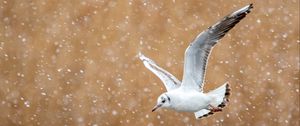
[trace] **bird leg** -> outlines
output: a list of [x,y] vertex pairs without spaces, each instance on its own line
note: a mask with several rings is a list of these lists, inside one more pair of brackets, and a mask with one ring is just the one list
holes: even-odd
[[222,108],[218,107],[215,107],[209,104],[209,108],[208,109],[213,112],[217,112],[222,111]]

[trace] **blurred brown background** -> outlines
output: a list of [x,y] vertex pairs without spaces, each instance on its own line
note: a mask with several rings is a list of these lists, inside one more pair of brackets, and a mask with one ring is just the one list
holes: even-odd
[[[207,125],[224,125],[228,126],[253,125],[261,126],[266,125],[299,126],[299,0],[250,0],[219,0],[215,1],[193,0],[172,0],[168,1],[154,0],[64,0],[0,0],[0,116],[0,126],[19,125],[77,125],[81,126],[88,125],[96,126],[109,125]],[[231,84],[232,92],[229,105],[221,112],[207,118],[196,120],[193,113],[181,113],[170,110],[162,110],[152,113],[151,109],[156,103],[156,98],[165,90],[160,80],[142,65],[135,55],[140,51],[180,79],[182,78],[184,52],[189,43],[200,32],[216,22],[224,16],[250,3],[254,3],[254,10],[222,39],[213,50],[208,65],[205,91],[211,90],[227,81]]]

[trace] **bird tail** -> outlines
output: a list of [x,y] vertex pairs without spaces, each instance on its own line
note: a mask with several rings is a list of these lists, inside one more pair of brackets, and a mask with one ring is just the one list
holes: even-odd
[[225,107],[227,102],[229,101],[230,89],[228,82],[226,82],[226,83],[216,89],[213,90],[207,93],[207,95],[211,96],[215,99],[209,104],[216,107],[224,108]]
[[[207,93],[207,95],[213,98],[212,102],[209,104],[215,107],[217,107],[221,109],[225,107],[227,102],[229,101],[230,90],[228,82],[226,82],[226,83],[219,87]],[[202,109],[202,110],[195,112],[196,119],[197,118],[199,118],[206,117],[215,113],[208,109]]]

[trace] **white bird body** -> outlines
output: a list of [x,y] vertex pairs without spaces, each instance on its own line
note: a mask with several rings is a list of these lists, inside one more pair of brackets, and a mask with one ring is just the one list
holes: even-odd
[[210,27],[206,30],[200,33],[189,46],[185,51],[183,81],[181,82],[175,77],[171,74],[157,65],[156,66],[155,62],[140,53],[139,57],[143,62],[146,67],[161,79],[165,86],[168,91],[158,96],[157,104],[152,111],[155,111],[158,107],[164,108],[168,108],[173,109],[177,111],[194,112],[196,118],[200,118],[205,117],[214,113],[215,112],[221,111],[228,101],[228,97],[230,93],[229,85],[227,82],[221,86],[207,93],[203,93],[204,80],[207,63],[208,58],[211,51],[214,46],[218,41],[220,39],[242,19],[248,14],[253,7],[252,4],[250,4],[230,14],[214,25]]
[[[174,90],[173,90],[166,93],[171,99],[171,104],[170,108],[176,110],[176,111],[189,112],[196,112],[207,107],[211,100],[210,96],[208,96],[205,94],[201,92],[195,90],[191,90],[187,91],[190,93],[186,93],[185,89],[183,88],[179,88]],[[194,100],[189,100],[192,99]],[[190,104],[185,104],[188,103]],[[200,101],[202,102],[199,102]]]

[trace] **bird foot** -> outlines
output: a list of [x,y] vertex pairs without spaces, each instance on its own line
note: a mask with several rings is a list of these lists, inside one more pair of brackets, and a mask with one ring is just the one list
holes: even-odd
[[209,105],[209,110],[212,112],[217,112],[222,111],[222,108],[218,107],[215,107],[211,105]]

